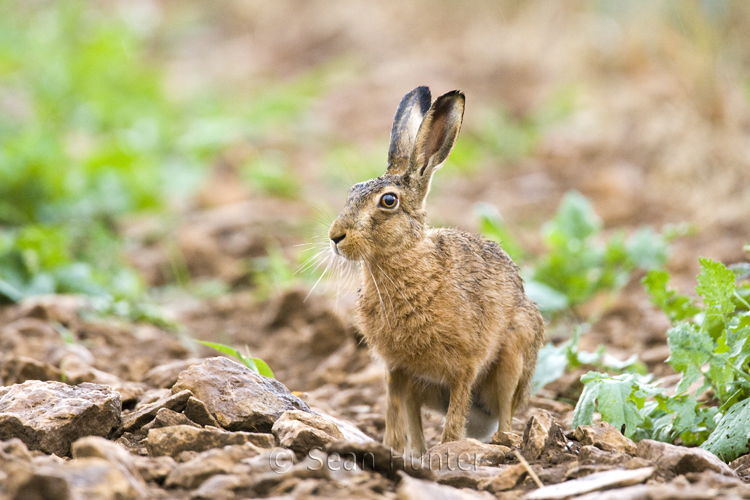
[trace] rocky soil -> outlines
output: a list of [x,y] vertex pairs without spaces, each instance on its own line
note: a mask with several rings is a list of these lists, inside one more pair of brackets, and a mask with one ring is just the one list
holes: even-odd
[[[750,497],[750,462],[745,455],[729,466],[708,452],[645,440],[635,444],[606,423],[571,430],[572,405],[536,396],[525,413],[516,415],[513,432],[496,434],[489,445],[470,439],[439,445],[440,417],[425,413],[426,434],[432,447],[422,459],[400,457],[382,445],[384,392],[381,365],[371,360],[365,347],[322,298],[304,303],[294,290],[246,313],[256,311],[255,336],[300,364],[296,368],[277,365],[289,387],[276,380],[262,377],[234,360],[218,356],[179,335],[146,325],[91,318],[84,300],[71,297],[44,297],[0,310],[0,377],[0,499],[204,499],[275,498],[519,498],[540,500],[572,498],[625,499]],[[557,391],[551,383],[545,393]]]

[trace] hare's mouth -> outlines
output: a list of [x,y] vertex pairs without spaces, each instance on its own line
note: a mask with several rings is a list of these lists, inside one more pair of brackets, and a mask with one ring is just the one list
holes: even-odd
[[347,250],[351,250],[341,245],[334,242],[335,241],[330,241],[330,246],[331,252],[335,257],[343,260],[355,262],[360,260],[356,254]]

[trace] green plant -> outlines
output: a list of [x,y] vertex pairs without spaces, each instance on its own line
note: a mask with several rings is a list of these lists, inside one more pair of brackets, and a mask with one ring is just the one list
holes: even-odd
[[251,357],[248,346],[245,346],[246,352],[247,355],[244,355],[238,350],[223,344],[204,341],[195,341],[201,344],[210,347],[220,352],[234,357],[243,363],[245,366],[259,374],[270,378],[274,378],[274,375],[271,369],[266,362],[259,358]]
[[617,290],[626,284],[634,268],[649,269],[663,264],[666,259],[667,247],[666,238],[647,227],[643,227],[627,238],[620,232],[616,232],[602,242],[602,223],[589,200],[575,190],[565,194],[555,217],[543,227],[544,238],[549,251],[533,266],[529,281],[537,284],[537,288],[545,287],[558,293],[553,304],[548,304],[541,297],[540,306],[544,309],[553,311],[583,303],[600,291]]
[[[669,240],[682,233],[683,229],[673,230],[669,228],[661,235],[649,227],[642,227],[626,238],[622,232],[615,232],[605,239],[602,224],[590,201],[577,191],[570,191],[564,196],[554,217],[543,226],[543,236],[548,251],[539,258],[525,265],[523,271],[527,294],[535,301],[542,312],[553,314],[570,309],[589,300],[597,293],[617,291],[626,284],[635,269],[648,270],[662,265],[666,259]],[[500,243],[516,258],[523,256],[521,249],[515,242],[509,230],[504,226],[498,212],[491,205],[477,204],[476,209],[482,234],[487,238]]]
[[668,273],[653,269],[643,281],[653,301],[668,314],[673,323],[667,334],[670,351],[668,363],[683,376],[673,393],[669,392],[650,376],[632,374],[611,376],[603,373],[590,372],[582,378],[584,389],[575,411],[573,426],[592,423],[594,410],[598,409],[603,419],[618,427],[625,425],[626,434],[637,439],[648,438],[672,442],[676,440],[688,445],[700,445],[728,462],[748,451],[750,412],[750,302],[750,266],[742,264],[731,269],[720,263],[707,258],[700,258],[701,270],[695,292],[702,298],[702,305],[667,288]]
[[607,354],[604,346],[599,346],[595,352],[580,351],[579,346],[581,336],[588,330],[589,325],[584,324],[575,326],[570,339],[557,346],[549,343],[542,347],[538,354],[537,365],[532,383],[532,393],[536,393],[547,384],[559,378],[567,371],[585,365],[590,365],[602,370],[611,370],[617,372],[625,371],[640,373],[645,373],[645,366],[638,361],[638,356],[634,354],[626,360],[621,361]]

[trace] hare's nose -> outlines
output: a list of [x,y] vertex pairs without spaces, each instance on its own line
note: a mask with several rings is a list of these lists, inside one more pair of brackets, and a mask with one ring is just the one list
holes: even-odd
[[340,235],[335,237],[331,237],[331,239],[335,245],[337,245],[346,237],[346,233],[344,233]]

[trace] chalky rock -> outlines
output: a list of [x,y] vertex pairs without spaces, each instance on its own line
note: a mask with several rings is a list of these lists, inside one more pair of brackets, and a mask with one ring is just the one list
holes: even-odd
[[337,454],[341,457],[352,458],[361,469],[376,472],[392,480],[398,479],[400,472],[404,472],[414,478],[434,480],[435,476],[428,466],[423,460],[406,457],[394,452],[391,448],[379,442],[374,441],[366,443],[360,443],[348,441],[337,441],[328,445],[325,450],[328,455]]
[[449,486],[443,485],[428,481],[413,478],[402,472],[396,496],[397,500],[421,500],[425,499],[440,500],[494,500],[495,496],[487,492],[478,492],[466,489],[459,489]]
[[280,446],[292,449],[300,456],[304,456],[313,448],[324,448],[327,444],[344,439],[344,436],[336,425],[322,416],[299,410],[292,410],[284,413],[273,425],[272,432],[278,438]]
[[0,387],[0,441],[18,437],[32,450],[39,450],[49,454],[64,456],[69,455],[72,442],[84,436],[106,436],[120,423],[121,401],[119,394],[103,386],[88,383],[72,386],[59,382],[29,381],[8,387]]
[[0,361],[0,379],[3,385],[10,385],[22,383],[28,380],[53,381],[61,381],[62,374],[58,368],[48,363],[24,356],[8,356]]
[[212,449],[201,453],[189,461],[179,464],[168,475],[164,485],[169,488],[176,487],[191,489],[196,488],[209,478],[218,474],[229,474],[241,460],[259,455],[262,450],[251,444],[225,446],[224,448]]
[[496,493],[513,489],[518,484],[522,477],[526,476],[528,472],[526,467],[522,464],[515,464],[506,468],[499,474],[490,481],[483,483],[483,488],[491,492]]
[[185,416],[197,424],[204,426],[220,427],[218,423],[203,402],[193,397],[191,397],[187,402],[184,412]]
[[584,426],[580,426],[575,429],[575,438],[584,445],[591,445],[603,450],[611,452],[624,453],[631,455],[635,455],[636,451],[636,444],[631,440],[623,435],[620,431],[610,424],[606,422],[601,422],[593,425]]
[[176,457],[185,451],[203,452],[210,449],[233,445],[249,443],[264,448],[273,447],[273,436],[269,434],[262,434],[243,432],[228,432],[217,429],[200,428],[182,425],[150,429],[146,441],[146,446],[151,456],[169,456]]
[[161,409],[168,409],[177,412],[181,412],[185,409],[187,402],[192,395],[189,391],[181,391],[160,399],[158,401],[145,405],[130,413],[123,416],[122,429],[125,432],[132,432],[142,427],[153,420]]
[[460,440],[436,445],[428,450],[422,460],[430,465],[431,470],[446,468],[456,469],[460,466],[466,468],[477,466],[495,466],[504,463],[506,453],[510,451],[508,447],[483,443],[473,438],[465,438]]
[[463,463],[459,468],[447,467],[433,471],[437,482],[441,484],[458,488],[484,489],[484,486],[492,483],[495,478],[502,474],[507,466],[487,466],[475,465],[465,466]]
[[232,431],[270,432],[274,423],[285,411],[294,410],[310,411],[307,404],[295,396],[282,384],[274,379],[262,376],[242,365],[222,356],[206,359],[202,364],[192,366],[180,374],[176,383],[172,388],[172,394],[189,390],[195,398],[203,402],[221,426]]
[[533,412],[526,425],[523,434],[521,452],[526,459],[531,461],[541,459],[548,458],[565,451],[567,441],[559,424],[557,424],[551,414],[544,410],[538,409]]
[[641,484],[651,477],[655,470],[652,466],[633,470],[613,470],[591,474],[581,478],[539,488],[525,495],[523,500],[561,500],[596,491]]
[[97,436],[89,436],[80,439],[73,443],[72,448],[72,453],[73,457],[76,461],[87,458],[96,458],[105,460],[120,470],[120,471],[132,488],[140,496],[146,496],[148,493],[148,489],[135,464],[135,457],[128,452],[122,445]]
[[498,431],[492,436],[491,444],[501,445],[505,446],[509,448],[519,448],[522,446],[523,442],[522,436],[512,432]]
[[689,448],[645,439],[638,442],[636,456],[653,462],[661,467],[669,470],[676,474],[684,474],[692,472],[702,472],[708,470],[728,476],[736,476],[735,472],[726,464],[713,454],[700,448]]
[[196,358],[191,358],[184,360],[179,360],[157,366],[148,371],[144,376],[142,382],[152,387],[163,388],[170,388],[175,384],[178,378],[179,374],[191,366],[202,363],[204,359]]
[[60,476],[66,480],[72,494],[70,499],[125,500],[133,500],[145,498],[146,492],[142,490],[129,474],[119,466],[105,459],[92,457],[73,460],[61,466],[46,466],[37,468],[37,473],[47,473],[52,476]]

